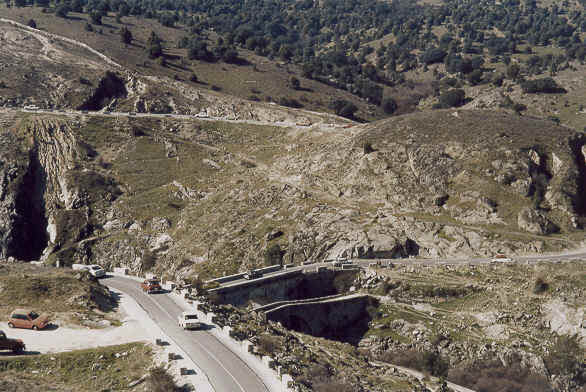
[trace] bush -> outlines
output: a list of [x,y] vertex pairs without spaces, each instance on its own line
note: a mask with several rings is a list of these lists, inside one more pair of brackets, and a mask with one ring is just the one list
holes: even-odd
[[437,48],[431,48],[427,50],[426,50],[421,57],[421,61],[425,64],[429,65],[430,64],[442,62],[445,57],[447,54],[443,49]]
[[493,361],[480,361],[475,364],[450,370],[448,375],[448,379],[453,382],[481,392],[550,392],[551,390],[545,377],[532,373],[527,369],[521,368],[519,364],[514,362],[505,367],[498,359]]
[[532,80],[527,80],[521,83],[520,85],[524,93],[564,93],[567,91],[562,88],[551,78],[547,77],[548,78],[544,78]]
[[292,89],[297,90],[300,88],[300,83],[299,79],[293,76],[292,76],[289,83]]
[[259,338],[258,343],[259,349],[261,353],[268,355],[272,354],[276,351],[280,344],[279,340],[275,337],[270,335],[261,335]]
[[69,7],[66,5],[59,5],[57,9],[55,14],[59,17],[66,18],[69,11]]
[[462,105],[465,101],[465,94],[464,90],[460,89],[452,89],[440,95],[439,99],[439,103],[435,108],[444,108],[457,107]]
[[283,97],[282,96],[279,100],[279,104],[283,106],[285,106],[293,108],[301,108],[304,106],[296,100],[291,98]]
[[393,98],[388,97],[384,99],[382,103],[382,107],[383,111],[387,114],[392,114],[397,110],[398,106],[396,102]]
[[169,374],[166,368],[162,366],[158,366],[151,369],[146,381],[147,385],[147,390],[151,392],[169,392],[180,391],[180,389],[175,383],[173,376]]
[[197,81],[198,83],[198,79],[196,74],[194,73],[192,73],[189,80],[192,82],[196,83]]
[[533,291],[535,294],[539,294],[543,293],[548,290],[549,286],[550,285],[546,282],[544,280],[542,277],[538,277],[535,282]]
[[268,266],[274,265],[278,265],[282,264],[282,260],[283,254],[279,245],[280,244],[272,244],[265,252],[264,257],[265,265]]
[[37,28],[37,27],[36,23],[34,19],[30,19],[27,24],[29,27],[33,28]]
[[559,375],[572,374],[575,372],[579,372],[579,377],[583,382],[585,377],[580,366],[580,359],[583,354],[579,341],[579,337],[576,333],[575,335],[564,335],[558,336],[547,357],[543,359],[550,373]]
[[436,352],[420,352],[413,350],[402,351],[386,352],[382,355],[381,360],[397,365],[415,369],[429,373],[434,376],[447,376],[449,368],[449,363]]

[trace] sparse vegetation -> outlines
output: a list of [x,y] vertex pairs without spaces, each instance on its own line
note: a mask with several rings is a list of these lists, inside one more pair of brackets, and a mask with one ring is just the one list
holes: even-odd
[[168,369],[161,365],[151,368],[148,376],[146,381],[148,390],[154,392],[180,392],[182,389],[176,385],[176,383],[172,375],[168,371]]
[[[0,359],[0,387],[4,390],[22,390],[26,388],[30,390],[43,390],[92,392],[97,390],[114,389],[126,389],[129,382],[140,378],[152,363],[152,351],[148,346],[142,343],[129,344],[68,352]],[[165,392],[171,391],[166,388]]]

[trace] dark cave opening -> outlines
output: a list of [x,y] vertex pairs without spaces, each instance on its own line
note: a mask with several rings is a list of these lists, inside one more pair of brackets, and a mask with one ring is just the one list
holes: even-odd
[[32,150],[29,154],[29,165],[20,185],[16,200],[15,207],[16,216],[14,222],[12,239],[8,251],[8,256],[12,256],[19,260],[30,261],[39,259],[47,245],[48,241],[48,235],[46,230],[48,222],[45,213],[44,197],[45,185],[45,174],[44,169],[40,163],[38,157],[36,150]]

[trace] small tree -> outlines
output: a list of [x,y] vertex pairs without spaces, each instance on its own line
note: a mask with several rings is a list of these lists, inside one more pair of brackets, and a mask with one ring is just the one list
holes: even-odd
[[30,19],[27,24],[29,27],[33,28],[37,28],[37,27],[36,23],[34,19]]
[[122,43],[129,44],[132,42],[133,38],[131,31],[125,26],[124,26],[120,29],[120,33],[121,41]]
[[266,266],[277,265],[282,264],[282,252],[280,247],[279,244],[273,244],[265,251],[264,258],[265,264]]
[[452,89],[440,95],[439,100],[439,108],[447,108],[460,106],[464,103],[465,99],[465,94],[464,90],[460,89]]
[[102,23],[102,14],[101,12],[97,10],[94,10],[90,12],[90,15],[91,23],[97,25],[101,25]]
[[392,114],[397,110],[398,106],[396,102],[393,98],[389,97],[388,97],[383,100],[382,105],[383,111],[387,114]]
[[292,76],[290,80],[290,85],[294,90],[298,90],[300,87],[300,83],[299,79],[294,76]]
[[69,11],[69,7],[66,5],[63,4],[59,6],[56,11],[56,16],[63,17],[61,18],[66,18]]
[[197,83],[198,81],[197,75],[194,73],[192,73],[189,80],[192,82]]

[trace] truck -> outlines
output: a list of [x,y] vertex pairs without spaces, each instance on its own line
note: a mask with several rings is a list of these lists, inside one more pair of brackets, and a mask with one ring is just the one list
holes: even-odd
[[8,338],[4,332],[0,330],[0,350],[11,350],[14,354],[18,354],[23,352],[26,347],[23,341],[19,339],[12,339]]
[[197,314],[193,312],[188,311],[184,311],[181,315],[178,316],[178,323],[181,328],[186,329],[197,329],[201,328],[202,324],[199,320]]

